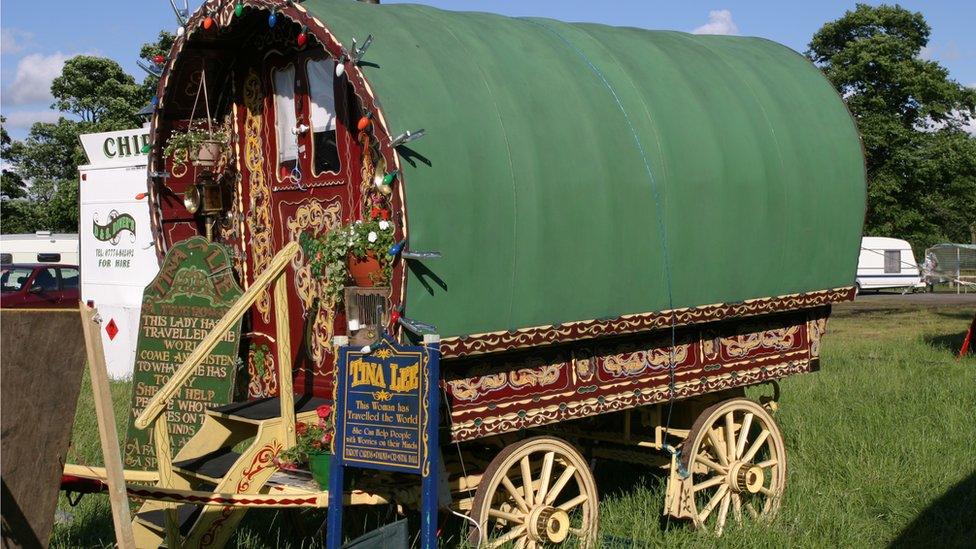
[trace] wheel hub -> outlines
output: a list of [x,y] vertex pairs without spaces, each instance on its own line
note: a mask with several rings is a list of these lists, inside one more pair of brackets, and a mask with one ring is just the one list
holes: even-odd
[[732,465],[729,470],[729,484],[733,491],[738,492],[747,492],[753,494],[758,493],[765,483],[765,476],[764,472],[761,468],[749,463],[743,463],[739,462]]
[[566,539],[570,526],[570,520],[567,512],[551,506],[538,506],[530,512],[528,522],[528,532],[531,539],[537,542],[560,543]]

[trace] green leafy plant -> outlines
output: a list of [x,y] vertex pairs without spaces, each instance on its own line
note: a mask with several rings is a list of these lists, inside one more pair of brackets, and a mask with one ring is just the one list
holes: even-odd
[[392,222],[379,218],[366,221],[358,221],[338,227],[322,235],[302,234],[298,240],[309,262],[312,276],[319,279],[325,279],[327,294],[338,303],[342,300],[344,288],[350,284],[348,261],[349,255],[364,260],[372,254],[380,264],[382,268],[373,282],[377,285],[388,284],[392,275],[392,259],[387,253],[394,243],[394,230]]
[[331,405],[320,405],[316,410],[318,417],[318,423],[310,423],[302,422],[296,423],[296,429],[297,441],[295,446],[280,453],[275,459],[276,465],[280,468],[296,468],[308,464],[310,453],[330,453],[332,440],[334,435],[334,425],[331,419],[332,409]]
[[223,150],[230,142],[229,132],[221,126],[215,123],[210,123],[206,120],[193,120],[185,130],[174,130],[169,137],[163,151],[165,156],[171,156],[176,164],[184,164],[190,161],[204,143],[211,142],[218,143]]

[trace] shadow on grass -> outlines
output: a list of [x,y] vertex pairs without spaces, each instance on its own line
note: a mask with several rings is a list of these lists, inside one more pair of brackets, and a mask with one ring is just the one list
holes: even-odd
[[922,511],[899,535],[888,547],[894,549],[920,547],[927,547],[935,545],[942,547],[972,547],[976,536],[976,472],[957,484]]
[[961,332],[957,334],[947,334],[935,336],[924,336],[925,343],[937,350],[947,352],[954,357],[958,354],[962,346],[966,332]]

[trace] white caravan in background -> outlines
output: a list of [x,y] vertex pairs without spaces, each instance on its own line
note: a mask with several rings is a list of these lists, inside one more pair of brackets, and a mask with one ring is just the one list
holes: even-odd
[[0,264],[19,263],[23,264],[44,263],[54,263],[74,265],[79,265],[79,239],[77,234],[52,233],[51,231],[38,231],[32,234],[10,234],[0,235]]
[[924,288],[924,284],[910,244],[905,240],[883,237],[862,237],[856,280],[857,292],[871,290],[894,289],[902,289],[906,291],[913,291],[918,288]]
[[147,155],[142,152],[142,145],[148,142],[148,127],[138,129],[82,135],[80,139],[89,161],[88,165],[80,166],[80,215],[79,222],[82,300],[90,302],[96,308],[101,319],[101,334],[109,375],[114,378],[131,377],[134,365],[143,290],[159,271],[150,224],[150,213],[144,194],[147,188]]

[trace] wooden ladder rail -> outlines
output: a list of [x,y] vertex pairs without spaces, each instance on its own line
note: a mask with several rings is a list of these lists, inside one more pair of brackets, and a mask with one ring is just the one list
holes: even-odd
[[[201,364],[235,324],[269,286],[274,282],[274,297],[281,423],[281,434],[284,450],[293,447],[296,443],[295,417],[291,358],[287,288],[287,281],[284,275],[287,266],[300,250],[298,242],[291,242],[277,253],[266,268],[222,317],[207,336],[199,343],[163,387],[159,389],[133,423],[142,431],[154,425],[154,438],[159,476],[158,486],[169,487],[173,473],[168,423],[165,412],[169,402],[175,397]],[[169,546],[175,547],[179,538],[176,511],[176,504],[164,504],[167,539]]]

